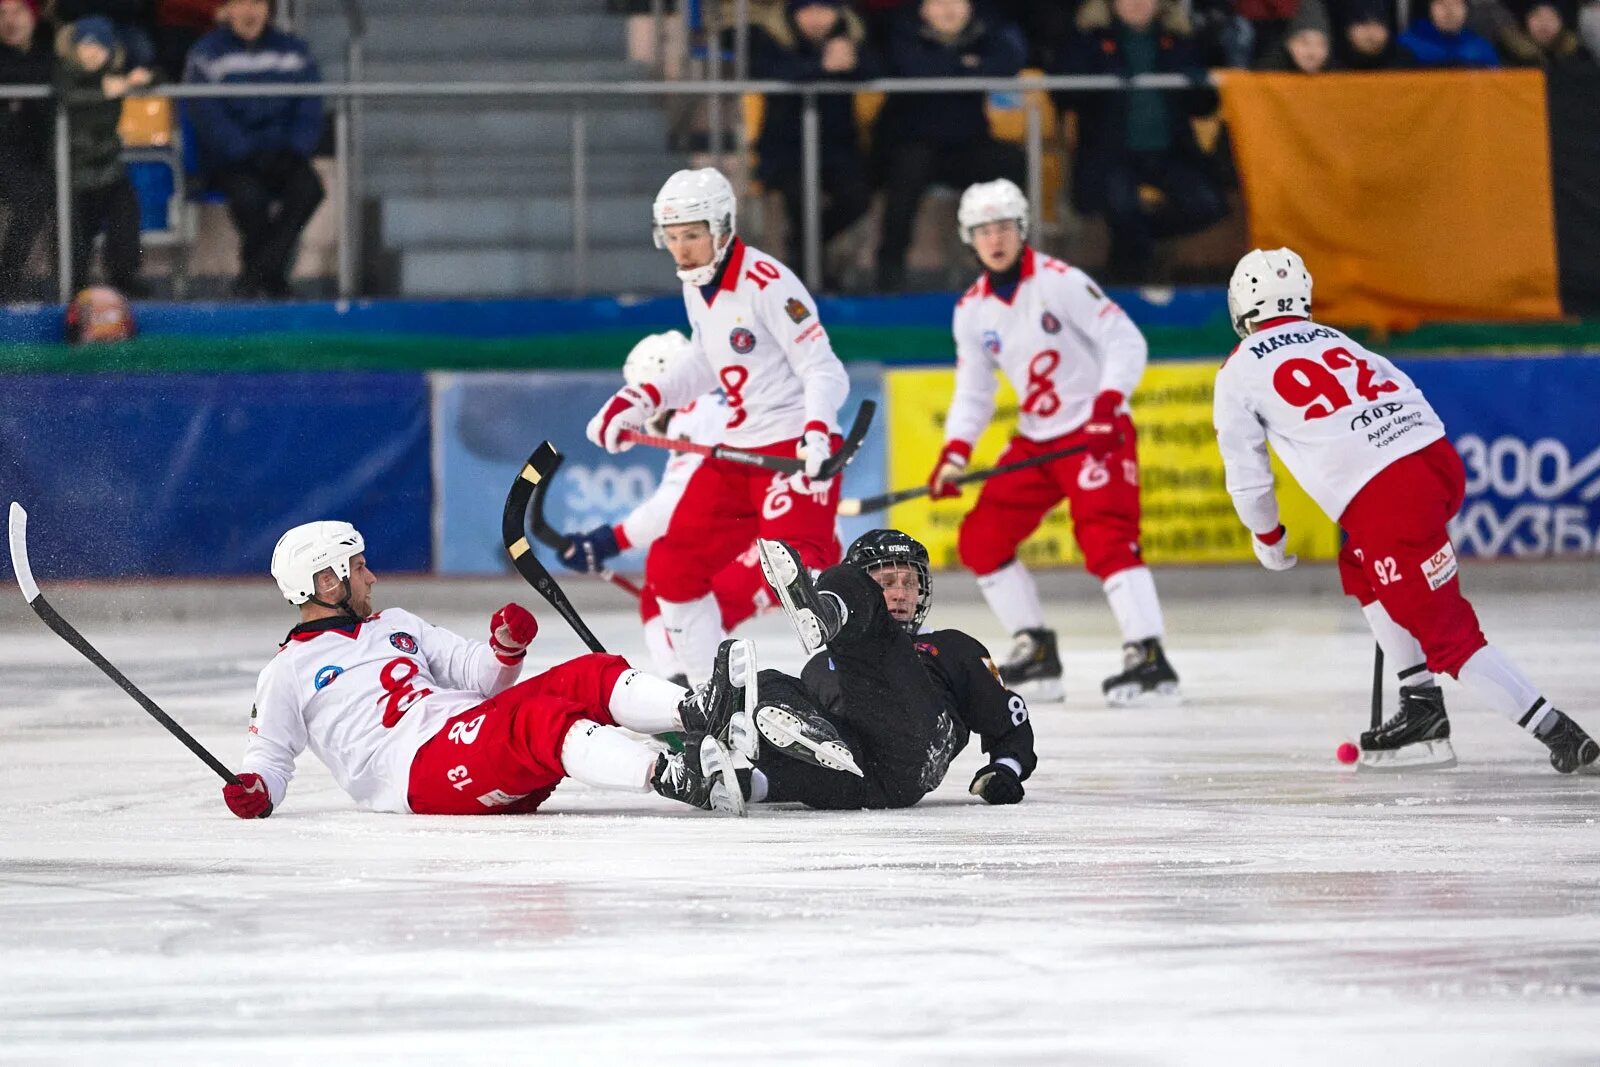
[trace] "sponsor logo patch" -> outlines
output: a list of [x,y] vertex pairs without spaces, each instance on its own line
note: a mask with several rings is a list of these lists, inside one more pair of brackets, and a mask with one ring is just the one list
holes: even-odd
[[314,676],[314,689],[318,691],[330,684],[343,672],[343,668],[336,665],[328,665],[319,669]]
[[792,321],[796,324],[803,322],[811,313],[809,308],[797,298],[790,297],[785,304],[785,311]]
[[999,332],[994,330],[987,330],[983,332],[982,345],[986,353],[992,356],[998,356],[1001,351],[1001,340]]
[[1431,590],[1436,590],[1456,576],[1458,568],[1457,558],[1452,543],[1448,541],[1422,564],[1422,573]]
[[756,340],[754,335],[749,329],[742,327],[736,327],[730,332],[729,339],[730,345],[734,351],[740,354],[747,354],[754,349]]
[[1043,312],[1041,319],[1041,325],[1045,332],[1052,334],[1060,333],[1061,325],[1060,320],[1049,311],[1047,310]]
[[417,641],[409,634],[402,632],[391,634],[389,639],[391,644],[399,651],[410,654],[416,653],[418,649]]
[[524,798],[529,794],[511,795],[497,788],[477,797],[478,802],[486,807],[491,808],[508,805]]

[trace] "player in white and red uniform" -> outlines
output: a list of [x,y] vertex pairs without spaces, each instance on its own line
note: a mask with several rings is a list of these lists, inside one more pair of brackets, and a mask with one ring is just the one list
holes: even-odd
[[834,521],[839,488],[836,480],[814,480],[840,443],[836,416],[850,386],[843,366],[832,349],[809,292],[787,267],[743,242],[735,235],[735,197],[726,179],[713,168],[672,174],[652,206],[656,243],[671,251],[678,268],[696,356],[645,382],[624,387],[589,421],[588,438],[615,454],[631,446],[621,434],[639,429],[659,410],[678,407],[721,385],[731,412],[721,442],[760,453],[805,459],[806,471],[791,478],[731,460],[707,459],[693,472],[664,535],[650,548],[645,575],[657,593],[666,629],[691,682],[705,678],[724,633],[713,578],[759,536],[784,540],[796,549],[808,567],[825,568],[841,557]]
[[[595,574],[613,557],[631,548],[647,548],[665,533],[692,474],[701,465],[702,455],[690,452],[670,453],[657,489],[619,522],[568,535],[572,546],[560,559],[571,569]],[[725,633],[776,602],[761,573],[758,553],[753,543],[713,576],[712,585]],[[704,445],[719,444],[732,413],[720,389],[715,389],[679,408],[660,411],[646,425],[650,433]],[[630,352],[623,366],[624,380],[634,386],[665,373],[679,358],[697,358],[688,339],[676,330],[644,337]],[[685,682],[687,674],[667,636],[654,586],[647,580],[641,591],[640,614],[646,645],[657,674]]]
[[1338,563],[1344,590],[1359,601],[1381,649],[1402,680],[1400,709],[1389,721],[1360,737],[1365,766],[1453,765],[1449,723],[1435,674],[1450,674],[1492,707],[1546,743],[1558,772],[1595,768],[1600,746],[1552,704],[1509,658],[1486,641],[1472,607],[1462,595],[1447,523],[1463,503],[1464,469],[1439,417],[1413,382],[1394,365],[1337,330],[1311,321],[1311,278],[1298,254],[1283,248],[1251,251],[1238,263],[1229,286],[1229,314],[1242,341],[1217,373],[1214,392],[1215,424],[1229,491],[1263,566],[1276,571],[1292,567],[1297,558],[1287,552],[1267,449],[1269,443],[1293,476],[1347,535]]
[[[283,802],[299,756],[309,746],[351,797],[369,810],[426,814],[520,813],[534,811],[566,776],[604,788],[647,791],[705,808],[740,811],[743,801],[722,784],[731,756],[715,736],[741,705],[754,651],[735,641],[719,652],[717,677],[698,694],[632,669],[621,656],[585,654],[520,683],[517,677],[538,625],[525,609],[510,603],[492,616],[488,643],[469,641],[398,608],[373,613],[370,595],[377,579],[366,566],[364,538],[346,522],[314,522],[287,531],[274,550],[272,572],[287,600],[300,607],[301,620],[259,677],[239,783],[223,787],[225,803],[240,818],[264,817]],[[687,730],[691,736],[685,753],[664,754],[617,727],[651,734]]]
[[1016,641],[1000,673],[1007,686],[1036,701],[1062,700],[1061,669],[1054,630],[1047,628],[1035,581],[1015,555],[1018,547],[1064,499],[1087,570],[1101,581],[1124,641],[1124,670],[1102,682],[1103,694],[1111,705],[1178,701],[1177,678],[1163,652],[1164,622],[1152,575],[1141,559],[1138,469],[1134,427],[1126,403],[1143,374],[1148,347],[1140,331],[1085,273],[1026,244],[1027,201],[1014,183],[1003,179],[970,186],[957,209],[962,239],[972,247],[986,271],[958,302],[952,323],[958,364],[943,446],[929,481],[934,499],[960,495],[949,479],[965,470],[974,443],[993,417],[1000,370],[1015,388],[1020,404],[1018,430],[999,461],[1004,465],[1082,444],[1086,451],[987,481],[959,529],[959,558],[974,574],[988,604]]

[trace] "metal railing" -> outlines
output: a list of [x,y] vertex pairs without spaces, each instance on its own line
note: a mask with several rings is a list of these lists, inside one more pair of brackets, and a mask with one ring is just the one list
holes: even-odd
[[[624,97],[738,97],[748,93],[802,97],[803,242],[802,275],[811,288],[820,287],[822,268],[820,220],[822,195],[819,100],[822,96],[864,93],[1018,93],[1025,111],[1025,149],[1027,184],[1034,227],[1040,220],[1044,131],[1037,93],[1056,90],[1109,92],[1137,89],[1178,90],[1197,87],[1195,80],[1167,73],[1126,79],[1113,76],[1043,76],[1008,78],[895,79],[848,83],[834,82],[798,83],[750,80],[725,81],[563,82],[336,83],[284,85],[168,85],[141,95],[181,99],[318,96],[333,102],[335,165],[341,188],[339,220],[339,296],[354,297],[360,272],[360,246],[352,163],[359,150],[352,125],[356,107],[361,101],[403,99],[446,100],[479,99],[572,101],[573,288],[582,293],[588,286],[589,235],[587,218],[589,145],[587,101]],[[68,111],[58,99],[55,122],[55,141],[59,290],[63,302],[71,299],[71,206]],[[49,87],[0,86],[0,100],[45,98],[55,95]],[[646,232],[649,220],[641,220],[641,234]]]

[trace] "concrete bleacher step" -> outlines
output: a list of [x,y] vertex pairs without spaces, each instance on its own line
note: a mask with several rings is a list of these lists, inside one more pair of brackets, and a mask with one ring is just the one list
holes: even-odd
[[[476,107],[430,107],[426,112],[389,103],[372,102],[364,112],[364,133],[367,152],[376,157],[402,152],[429,153],[447,156],[480,153],[488,146],[505,155],[569,153],[572,143],[572,109],[549,109],[491,106],[479,101]],[[661,153],[666,147],[668,128],[665,118],[657,109],[633,107],[590,111],[588,145],[614,152],[624,149]]]
[[[365,81],[397,83],[481,82],[515,82],[538,81],[570,82],[589,81],[609,83],[652,80],[652,73],[648,65],[620,59],[553,57],[487,57],[480,59],[464,59],[457,57],[367,57],[363,67]],[[332,80],[344,80],[344,62],[342,56],[324,66],[324,75]]]
[[[560,194],[486,197],[463,194],[452,196],[389,196],[382,204],[382,231],[389,242],[409,248],[425,248],[435,244],[472,242],[489,245],[544,244],[559,246],[570,244],[573,231],[572,199],[564,191]],[[592,195],[585,213],[590,241],[597,245],[650,242],[652,193],[642,192],[623,195]]]
[[[400,253],[400,283],[403,291],[411,295],[435,297],[466,296],[494,297],[536,293],[565,293],[574,291],[573,258],[570,249],[544,249],[524,247],[473,247],[406,249]],[[615,293],[664,293],[682,290],[666,254],[650,246],[647,240],[638,246],[593,248],[588,256],[588,291]]]
[[[513,157],[466,155],[447,158],[429,154],[394,153],[368,160],[367,193],[376,196],[567,196],[572,186],[570,157],[545,155]],[[634,193],[652,196],[668,174],[688,164],[682,157],[651,154],[595,154],[585,177],[590,195]]]
[[[368,19],[364,48],[370,56],[389,58],[439,56],[441,41],[449,41],[452,53],[477,57],[586,56],[621,58],[626,52],[626,21],[597,14],[560,14],[542,15],[481,13],[448,5],[423,6]],[[345,25],[341,14],[320,12],[307,21],[306,34],[322,41],[343,41]]]

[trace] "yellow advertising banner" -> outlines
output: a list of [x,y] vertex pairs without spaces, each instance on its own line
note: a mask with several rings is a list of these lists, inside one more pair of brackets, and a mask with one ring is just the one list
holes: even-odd
[[[1222,462],[1212,424],[1213,363],[1174,362],[1151,364],[1131,402],[1138,433],[1144,556],[1151,563],[1237,562],[1255,560],[1244,527],[1239,523],[1224,485]],[[943,442],[943,428],[954,380],[952,368],[889,370],[885,385],[890,427],[889,474],[892,488],[924,483]],[[923,498],[893,507],[888,522],[924,542],[936,567],[959,567],[956,551],[958,526],[976,498],[977,486],[968,486],[960,498],[935,503]],[[1282,518],[1289,531],[1289,548],[1305,559],[1335,559],[1339,546],[1338,529],[1275,461]],[[1018,555],[1029,565],[1050,566],[1081,562],[1065,504],[1051,513],[1021,548]],[[995,418],[975,446],[971,469],[993,466],[1014,431],[1018,406],[1014,392],[1002,380]]]

